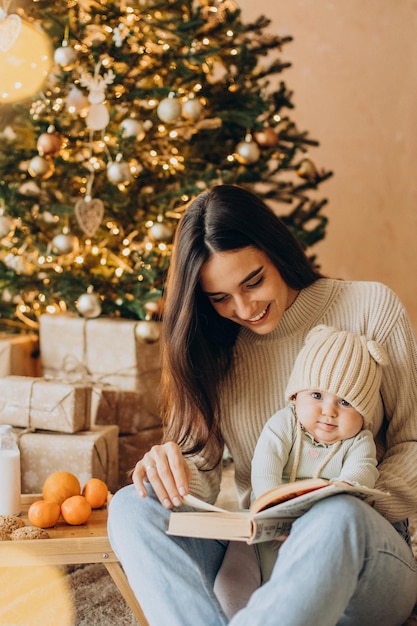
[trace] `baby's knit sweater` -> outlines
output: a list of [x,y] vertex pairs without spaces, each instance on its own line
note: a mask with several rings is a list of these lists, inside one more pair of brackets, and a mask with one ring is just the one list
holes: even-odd
[[[324,278],[301,290],[295,301],[284,314],[276,329],[264,336],[242,327],[234,351],[233,365],[222,386],[220,422],[224,440],[234,460],[236,484],[241,507],[248,507],[251,490],[251,462],[255,446],[265,422],[285,404],[285,388],[297,354],[301,348],[308,332],[317,324],[325,324],[366,336],[384,345],[391,363],[383,368],[381,396],[376,418],[370,428],[376,440],[380,474],[376,486],[391,492],[391,498],[377,502],[375,506],[391,522],[405,519],[417,506],[417,347],[408,317],[399,299],[388,287],[376,282],[352,282]],[[192,474],[190,489],[194,494],[208,501],[214,501],[220,488],[221,468],[208,472],[200,472],[195,464],[190,463]]]

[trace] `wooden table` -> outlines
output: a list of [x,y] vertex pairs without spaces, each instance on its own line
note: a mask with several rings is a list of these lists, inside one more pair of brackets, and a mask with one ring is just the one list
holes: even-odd
[[[33,557],[37,557],[43,563],[49,565],[59,565],[93,563],[103,563],[141,626],[149,626],[144,614],[132,591],[122,568],[110,545],[107,534],[107,506],[93,511],[87,523],[79,526],[71,526],[65,523],[61,518],[53,528],[47,529],[50,538],[41,540],[9,541],[0,541],[0,566],[22,566],[33,565]],[[31,502],[38,500],[43,497],[39,494],[23,494],[22,499],[22,517],[29,526],[27,511]],[[19,545],[22,549],[17,554],[16,549]]]

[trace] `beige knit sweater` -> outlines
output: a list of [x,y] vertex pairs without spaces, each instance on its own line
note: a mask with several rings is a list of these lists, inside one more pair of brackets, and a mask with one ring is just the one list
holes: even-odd
[[[380,283],[370,282],[352,282],[329,279],[321,279],[309,287],[302,290],[275,330],[266,335],[258,335],[242,327],[235,349],[233,367],[223,385],[221,397],[221,426],[225,442],[234,459],[238,494],[241,506],[248,506],[251,489],[251,461],[257,439],[267,419],[285,405],[284,390],[295,359],[309,330],[322,323],[364,335],[384,344],[391,364],[384,366],[378,415],[371,428],[377,443],[380,475],[376,486],[391,492],[392,497],[377,504],[376,508],[392,522],[404,519],[417,510],[417,346],[407,315],[400,301],[390,289]],[[203,499],[214,502],[220,487],[221,471],[199,472],[197,466],[191,463],[192,475],[190,490]]]

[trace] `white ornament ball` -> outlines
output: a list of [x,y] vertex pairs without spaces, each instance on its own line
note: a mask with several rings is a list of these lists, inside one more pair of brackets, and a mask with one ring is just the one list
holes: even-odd
[[77,57],[77,53],[72,47],[68,46],[61,46],[55,50],[54,55],[54,61],[64,69],[70,69],[76,61]]
[[201,102],[197,99],[193,98],[194,99],[190,99],[183,103],[182,108],[182,116],[187,119],[194,121],[198,120],[202,112],[202,106]]
[[173,231],[168,225],[161,222],[157,222],[149,228],[149,234],[154,241],[161,242],[170,242],[173,236]]
[[67,254],[72,253],[75,247],[76,240],[74,236],[70,234],[64,233],[60,233],[54,237],[52,242],[54,247],[59,254]]
[[118,162],[112,162],[108,164],[107,171],[107,176],[109,181],[115,184],[129,184],[132,180],[132,174],[128,163],[123,161]]
[[8,235],[9,235],[12,230],[13,226],[13,222],[11,218],[7,216],[0,216],[0,240]]
[[258,144],[254,141],[246,141],[246,140],[239,143],[236,148],[237,156],[238,161],[243,164],[250,164],[255,163],[259,159],[260,155],[260,150]]
[[126,138],[133,137],[138,141],[142,141],[146,135],[143,123],[139,120],[132,118],[127,118],[122,121],[120,125],[122,133],[122,136]]
[[167,123],[171,123],[176,121],[181,115],[181,104],[176,98],[168,97],[161,100],[157,108],[157,115],[163,122]]
[[77,309],[84,317],[89,318],[93,318],[97,317],[101,314],[102,310],[101,304],[100,300],[98,296],[92,293],[85,293],[80,296],[76,304]]
[[137,323],[135,327],[135,335],[137,339],[146,343],[154,343],[159,340],[160,336],[160,323],[152,320],[142,320]]
[[33,177],[39,177],[45,179],[50,178],[53,174],[55,170],[54,164],[51,160],[46,158],[42,156],[35,156],[30,160],[28,170],[29,174]]

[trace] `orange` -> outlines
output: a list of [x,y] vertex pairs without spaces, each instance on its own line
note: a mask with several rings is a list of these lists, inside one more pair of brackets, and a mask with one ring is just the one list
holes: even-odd
[[60,517],[60,505],[54,501],[38,500],[31,504],[28,510],[28,519],[32,525],[41,528],[49,528],[54,526]]
[[92,509],[96,509],[102,507],[106,503],[108,494],[108,488],[106,483],[100,479],[96,478],[90,478],[86,483],[82,491],[82,494],[87,500],[91,506]]
[[85,523],[91,515],[91,506],[83,495],[75,495],[70,497],[63,502],[61,506],[61,512],[62,516],[67,523],[71,525],[79,525]]
[[64,471],[60,471],[51,474],[47,477],[43,485],[42,494],[44,500],[55,501],[60,505],[68,498],[75,495],[80,495],[81,489],[78,478],[72,473]]

